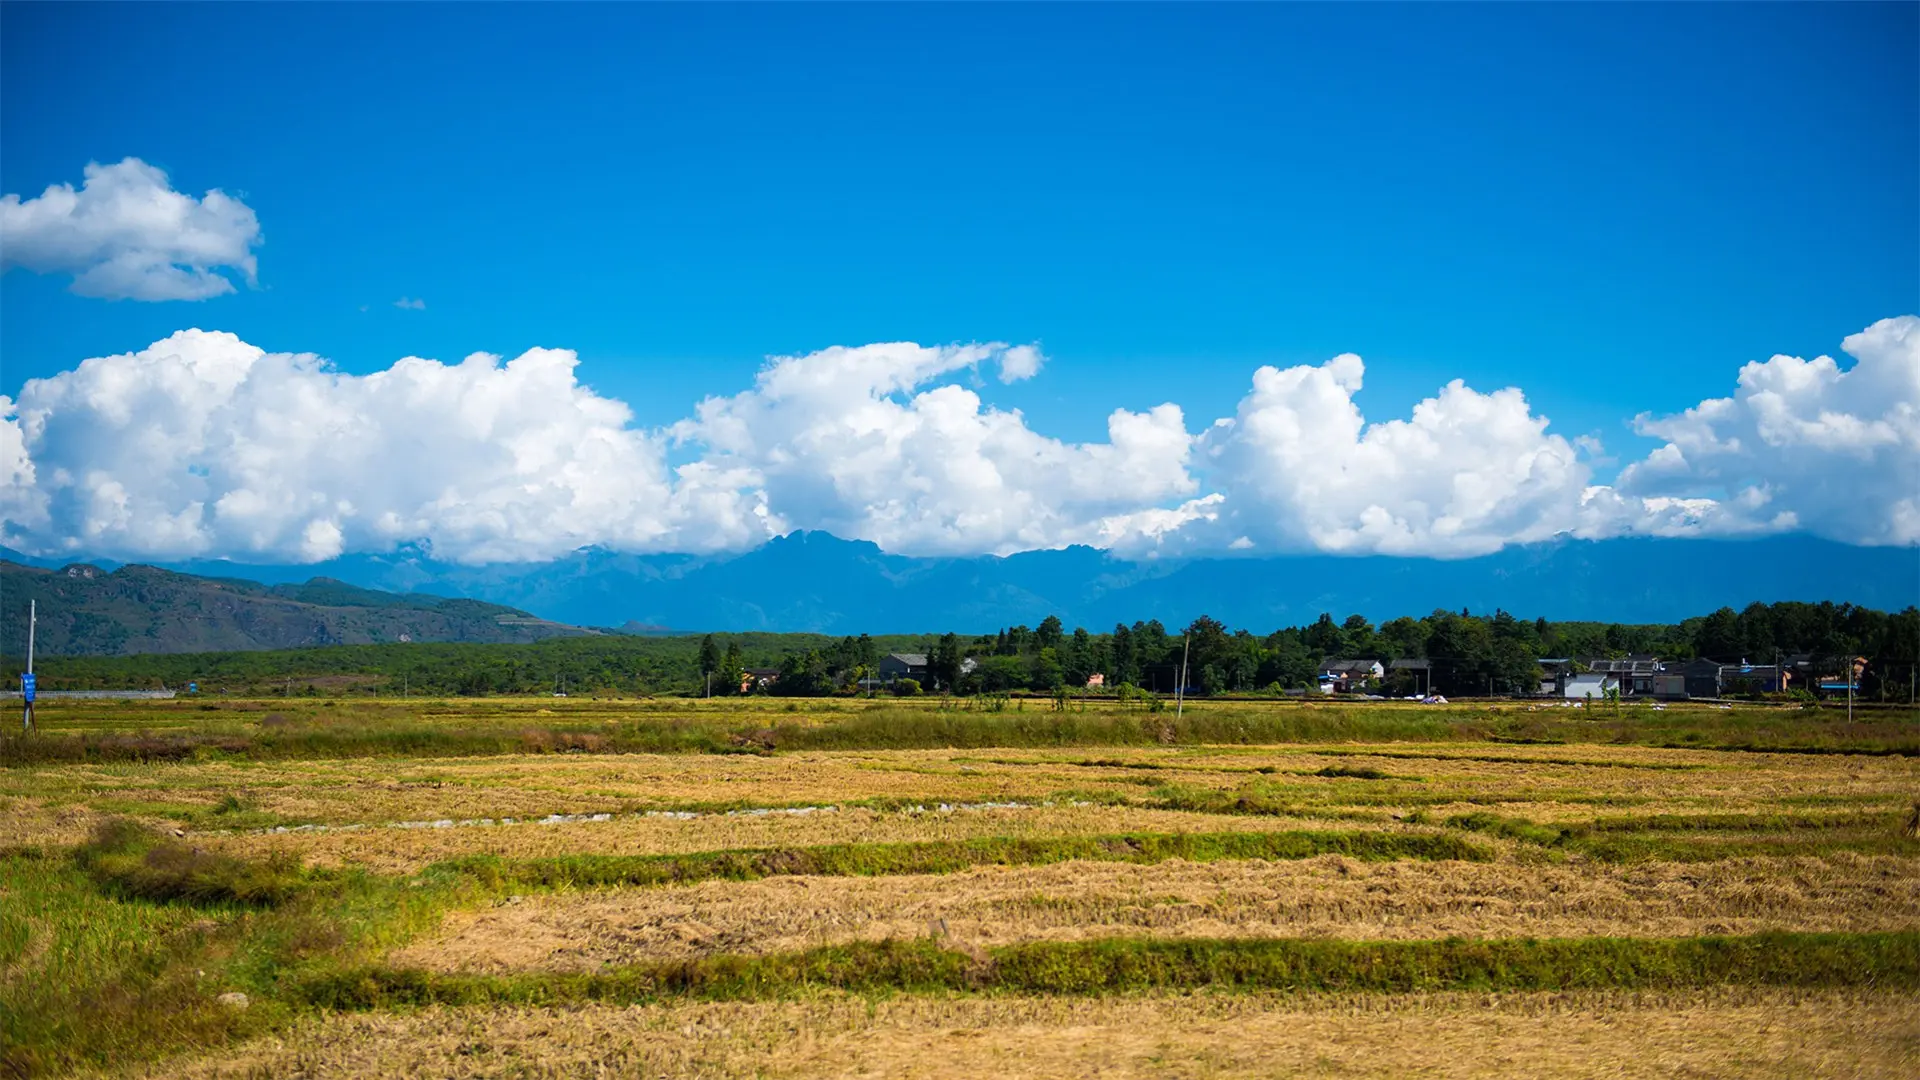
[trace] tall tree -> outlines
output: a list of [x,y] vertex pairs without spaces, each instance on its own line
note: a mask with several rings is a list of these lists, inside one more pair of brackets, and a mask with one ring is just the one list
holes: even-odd
[[1035,690],[1045,691],[1058,689],[1065,684],[1065,675],[1056,649],[1051,647],[1040,648],[1029,661],[1029,687]]
[[1487,693],[1492,676],[1493,640],[1485,621],[1471,616],[1454,615],[1449,613],[1435,618],[1427,643],[1428,656],[1432,662],[1433,686],[1444,694],[1461,696]]
[[1342,623],[1342,654],[1349,658],[1370,658],[1378,651],[1375,641],[1375,634],[1373,626],[1362,614],[1352,614]]
[[1730,607],[1722,607],[1704,619],[1697,632],[1693,644],[1698,655],[1723,660],[1732,660],[1740,657],[1744,651],[1738,616]]
[[1389,659],[1416,658],[1424,656],[1427,628],[1424,623],[1410,617],[1402,616],[1382,624],[1376,634],[1376,642]]
[[1064,650],[1062,664],[1067,684],[1074,686],[1086,686],[1089,677],[1095,670],[1092,637],[1084,627],[1076,627]]
[[1324,656],[1337,656],[1345,644],[1341,631],[1328,613],[1322,613],[1311,627],[1307,629],[1305,639],[1306,644]]
[[1138,684],[1140,676],[1132,631],[1123,623],[1116,624],[1112,637],[1112,670],[1109,674],[1109,680],[1115,684]]
[[950,632],[943,635],[934,645],[929,657],[929,673],[935,682],[936,688],[951,691],[959,685],[963,659],[962,648],[956,634]]
[[1196,673],[1210,667],[1215,669],[1213,681],[1224,683],[1224,670],[1232,661],[1234,645],[1223,623],[1202,614],[1186,630],[1189,654],[1187,662],[1190,685]]

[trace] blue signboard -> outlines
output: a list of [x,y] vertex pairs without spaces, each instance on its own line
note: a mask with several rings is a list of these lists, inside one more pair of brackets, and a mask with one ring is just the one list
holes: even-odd
[[23,673],[21,677],[22,692],[25,702],[30,703],[35,702],[36,692],[36,677],[34,673]]
[[188,685],[188,692],[191,694],[197,694],[198,687],[197,686],[197,682],[190,682]]

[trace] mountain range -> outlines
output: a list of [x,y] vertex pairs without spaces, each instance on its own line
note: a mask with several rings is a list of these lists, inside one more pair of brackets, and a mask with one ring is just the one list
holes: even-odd
[[[805,531],[778,538],[746,553],[714,556],[635,555],[590,548],[547,563],[462,566],[413,548],[295,567],[194,560],[140,573],[218,579],[218,595],[257,645],[225,644],[223,635],[206,629],[205,594],[195,612],[129,626],[124,651],[259,647],[335,640],[522,640],[594,626],[640,631],[813,631],[833,634],[940,631],[980,633],[1057,614],[1068,626],[1100,628],[1147,618],[1181,626],[1202,613],[1259,632],[1312,621],[1322,612],[1382,619],[1446,609],[1507,610],[1526,617],[1662,624],[1756,601],[1834,600],[1894,611],[1920,602],[1920,549],[1854,547],[1797,535],[1742,541],[1560,541],[1459,560],[1309,555],[1130,562],[1086,546],[997,556],[926,558],[887,554],[871,543]],[[269,634],[255,611],[291,612],[295,604],[311,607]],[[195,593],[183,585],[155,602],[169,611]],[[0,550],[0,556],[55,571],[63,567]],[[454,599],[484,602],[474,609],[449,603]],[[9,569],[9,594],[19,570]]]
[[520,609],[474,600],[368,590],[325,577],[300,584],[264,585],[246,580],[197,576],[148,566],[130,565],[111,570],[81,563],[51,569],[0,561],[0,653],[17,658],[25,653],[29,601],[36,606],[35,650],[46,655],[100,655],[270,649],[303,646],[397,642],[531,642],[554,636],[596,632],[543,620]]

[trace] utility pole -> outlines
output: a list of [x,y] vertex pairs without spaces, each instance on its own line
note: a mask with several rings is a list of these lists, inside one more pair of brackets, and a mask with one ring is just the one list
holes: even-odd
[[1182,662],[1180,667],[1179,684],[1176,688],[1176,721],[1179,721],[1183,713],[1184,691],[1187,680],[1188,658],[1190,643],[1190,634],[1183,634],[1183,649]]
[[31,731],[35,728],[34,707],[37,688],[33,667],[35,644],[35,631],[37,623],[37,601],[30,600],[29,635],[26,670],[22,678],[23,714],[23,734]]

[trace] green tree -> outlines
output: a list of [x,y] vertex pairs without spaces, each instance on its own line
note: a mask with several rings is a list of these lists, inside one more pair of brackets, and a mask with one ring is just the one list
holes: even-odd
[[1496,640],[1493,649],[1491,671],[1496,691],[1511,693],[1531,694],[1538,691],[1543,674],[1532,649],[1524,640],[1517,637],[1507,637]]
[[723,694],[732,695],[739,692],[743,678],[743,667],[738,642],[729,641],[725,655],[716,676],[716,681],[723,689]]
[[950,632],[943,635],[935,644],[929,653],[929,674],[937,689],[952,691],[958,686],[964,657],[960,643],[956,634]]
[[1010,656],[991,656],[981,660],[973,675],[978,689],[987,692],[1001,693],[1025,685],[1029,677],[1027,663],[1018,657]]
[[1116,684],[1137,684],[1141,678],[1131,630],[1124,624],[1116,624],[1111,640],[1111,671],[1107,673],[1109,681]]
[[1088,678],[1095,670],[1094,648],[1091,635],[1084,627],[1077,627],[1068,642],[1062,662],[1066,681],[1070,686],[1083,687],[1087,684]]
[[1305,644],[1323,656],[1338,656],[1345,643],[1340,628],[1335,624],[1329,613],[1322,613],[1311,627],[1305,631]]
[[[1202,614],[1183,631],[1184,642],[1173,640],[1169,660],[1177,666],[1181,661],[1183,645],[1185,652],[1187,685],[1204,693],[1211,693],[1225,688],[1224,670],[1235,660],[1236,645],[1223,623]],[[1212,678],[1203,678],[1203,671],[1208,668],[1214,669]]]
[[1362,614],[1352,614],[1344,621],[1341,628],[1342,653],[1345,657],[1358,659],[1373,657],[1377,651],[1374,627]]
[[1376,645],[1391,659],[1418,658],[1425,655],[1427,628],[1423,623],[1410,617],[1402,616],[1381,624],[1376,634]]
[[1730,607],[1722,607],[1704,619],[1696,632],[1693,644],[1697,655],[1723,660],[1739,659],[1743,652],[1742,634],[1738,616]]
[[1262,685],[1276,684],[1285,689],[1298,689],[1309,686],[1314,682],[1321,659],[1320,655],[1306,645],[1299,630],[1283,630],[1269,636],[1266,642],[1266,655],[1259,667],[1255,678]]
[[1493,639],[1485,621],[1468,615],[1442,613],[1434,617],[1427,644],[1428,654],[1431,660],[1433,685],[1440,693],[1452,696],[1487,694],[1492,675]]
[[1040,649],[1031,660],[1029,667],[1030,672],[1028,684],[1032,689],[1046,691],[1055,690],[1065,685],[1064,671],[1056,649],[1049,647]]

